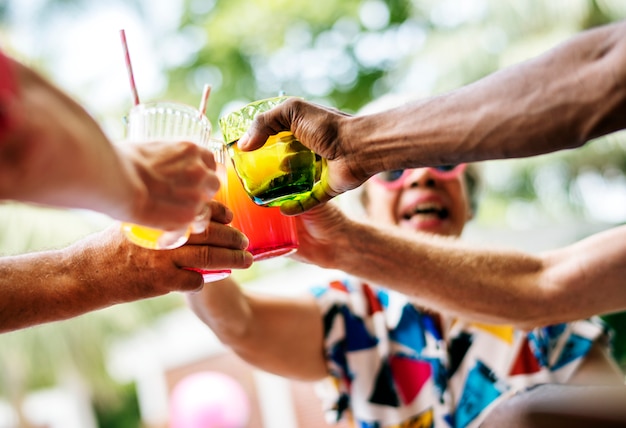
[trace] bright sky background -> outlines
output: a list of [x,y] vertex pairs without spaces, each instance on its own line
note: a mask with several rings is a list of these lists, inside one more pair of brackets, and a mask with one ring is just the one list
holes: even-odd
[[64,13],[50,13],[44,23],[35,22],[35,14],[42,6],[43,0],[20,0],[11,2],[13,15],[10,21],[15,25],[9,28],[0,40],[17,51],[25,61],[39,57],[47,58],[49,69],[45,70],[54,81],[84,104],[104,125],[113,138],[121,136],[121,118],[116,116],[130,108],[132,100],[119,31],[125,29],[140,99],[144,100],[156,97],[164,90],[166,83],[162,70],[165,61],[175,61],[181,57],[180,45],[159,42],[155,29],[162,35],[170,33],[178,26],[181,2],[169,0],[149,0],[150,7],[139,13],[136,9],[117,1],[91,2],[85,7],[64,9]]

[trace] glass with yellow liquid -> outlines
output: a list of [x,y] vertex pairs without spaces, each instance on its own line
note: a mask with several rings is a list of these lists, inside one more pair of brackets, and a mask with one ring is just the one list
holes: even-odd
[[[208,118],[197,109],[184,104],[172,102],[154,102],[136,105],[129,111],[127,126],[127,142],[166,141],[189,141],[207,148],[210,140],[212,127]],[[129,223],[122,223],[122,231],[129,240],[135,244],[150,249],[171,249],[179,247],[186,243],[192,230],[192,225],[180,230],[168,231]]]
[[287,100],[289,97],[283,96],[256,101],[247,105],[240,109],[220,118],[219,123],[230,156],[239,180],[249,197],[258,205],[273,207],[279,206],[285,201],[302,199],[311,192],[315,183],[320,180],[322,161],[318,156],[296,139],[292,132],[281,132],[268,138],[263,147],[253,151],[245,152],[239,150],[236,143],[247,130],[256,116]]

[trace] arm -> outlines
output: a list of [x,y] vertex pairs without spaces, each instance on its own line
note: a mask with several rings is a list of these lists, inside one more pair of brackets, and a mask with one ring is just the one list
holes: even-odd
[[163,251],[146,250],[129,243],[120,232],[119,224],[115,224],[103,231],[89,236],[64,249],[0,258],[0,333],[77,316],[87,312],[117,304],[163,295],[173,291],[193,291],[203,286],[201,274],[179,268],[186,266],[212,269],[223,268],[246,268],[252,264],[252,256],[243,250],[248,244],[246,238],[235,229],[224,224],[232,219],[232,214],[216,203],[212,203],[213,219],[208,232],[190,237],[189,244],[175,250]]
[[496,406],[489,414],[481,426],[487,428],[497,427],[522,428],[587,427],[591,426],[602,427],[623,427],[626,423],[626,410],[624,406],[626,399],[626,388],[622,386],[599,386],[591,384],[578,386],[551,384],[546,384],[518,394]]
[[331,203],[299,216],[299,230],[300,246],[295,258],[327,268],[339,269],[372,282],[384,285],[415,297],[419,302],[435,310],[492,323],[507,323],[526,328],[585,318],[595,314],[618,311],[626,308],[626,292],[624,280],[626,276],[626,227],[620,227],[593,236],[570,246],[540,255],[533,255],[512,250],[476,248],[453,239],[422,234],[410,235],[392,228],[388,229],[349,220]]
[[317,380],[327,376],[327,371],[324,356],[322,321],[320,311],[312,296],[292,297],[286,298],[243,291],[231,278],[205,286],[200,292],[187,294],[187,298],[191,308],[214,332],[223,343],[231,348],[244,360],[256,367],[282,376],[304,380]]
[[219,181],[215,173],[215,164],[211,152],[190,143],[171,144],[154,143],[124,148],[114,147],[95,120],[77,103],[34,71],[18,62],[2,57],[14,73],[16,85],[15,93],[0,90],[0,199],[11,199],[58,206],[84,208],[99,211],[121,220],[170,229],[185,227],[200,212],[203,205],[219,189]]
[[[294,98],[259,116],[238,144],[241,149],[251,150],[262,145],[268,136],[282,130],[290,130],[305,144],[328,161],[325,182],[313,196],[323,201],[355,187],[377,172],[394,169],[505,158],[523,157],[580,146],[590,139],[626,128],[626,21],[584,32],[537,58],[509,67],[455,91],[373,115],[351,116]],[[315,200],[304,200],[300,206],[284,205],[283,212],[295,214],[318,204]]]
[[[374,115],[355,118],[347,128],[343,142],[356,136],[359,152],[355,163],[364,164],[363,169],[369,173],[401,167],[411,167],[505,158],[525,157],[580,146],[591,139],[626,128],[626,21],[586,31],[540,56],[499,71],[473,84],[439,97],[428,99]],[[375,165],[368,165],[367,159],[374,159]]]

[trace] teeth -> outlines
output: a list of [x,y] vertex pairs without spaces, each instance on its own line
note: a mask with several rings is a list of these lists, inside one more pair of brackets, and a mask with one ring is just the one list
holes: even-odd
[[421,204],[415,207],[414,212],[414,213],[427,212],[439,211],[442,207],[440,205],[433,203],[424,203],[426,204]]
[[404,214],[403,217],[405,220],[409,220],[412,216],[418,214],[425,215],[429,214],[438,216],[441,219],[447,218],[449,213],[447,209],[443,207],[439,204],[433,203],[424,203],[418,205],[411,211]]

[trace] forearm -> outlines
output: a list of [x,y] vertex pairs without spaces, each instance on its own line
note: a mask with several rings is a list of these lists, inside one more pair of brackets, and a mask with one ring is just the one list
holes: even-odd
[[336,258],[330,268],[340,269],[368,280],[413,296],[423,305],[439,311],[485,322],[514,324],[526,328],[585,318],[595,314],[610,312],[626,308],[626,293],[623,286],[626,275],[626,228],[598,235],[569,247],[543,255],[532,255],[516,251],[472,247],[459,241],[431,235],[406,236],[393,229],[385,229],[357,223],[345,229],[342,237],[334,241]]
[[43,323],[65,319],[108,306],[164,295],[174,291],[187,291],[196,290],[203,285],[201,274],[181,268],[187,266],[205,269],[226,268],[247,268],[251,262],[251,256],[240,249],[247,245],[237,230],[214,221],[210,227],[211,233],[192,235],[188,245],[170,251],[159,251],[149,250],[133,245],[123,236],[117,223],[102,231],[91,235],[61,250],[46,251],[10,257],[0,257],[0,333]]
[[322,322],[319,311],[312,297],[290,298],[247,292],[243,292],[233,280],[228,279],[206,285],[201,292],[187,294],[187,298],[190,306],[197,316],[207,324],[221,341],[248,363],[263,370],[287,377],[305,380],[315,380],[326,376],[326,369],[323,357],[322,336]]
[[206,285],[201,291],[186,294],[186,298],[189,306],[200,319],[214,332],[221,342],[229,346],[233,346],[248,335],[252,324],[252,311],[246,298],[241,291],[238,284],[230,278]]
[[59,206],[75,207],[92,209],[113,215],[122,210],[129,211],[133,197],[143,197],[141,192],[128,185],[135,184],[139,190],[143,190],[129,163],[120,156],[95,120],[79,104],[37,72],[19,62],[9,59],[16,79],[17,94],[4,103],[6,121],[9,125],[0,143],[0,198],[13,199]]
[[97,256],[89,251],[83,254],[80,260],[67,250],[55,250],[10,257],[0,257],[0,333],[33,326],[39,324],[66,319],[125,300],[123,296],[115,295],[113,290],[120,290],[120,287],[115,287],[115,278],[105,281],[106,275],[97,275],[98,269],[102,270],[106,267],[93,263]]
[[[538,311],[542,299],[536,285],[543,267],[540,259],[521,253],[472,248],[454,239],[423,234],[407,236],[400,231],[356,223],[348,232],[345,239],[337,240],[338,248],[335,269],[340,269],[364,279],[415,297],[422,305],[436,310],[486,322],[499,323],[521,323],[527,321],[528,317],[539,317]],[[347,251],[342,250],[342,242],[346,247]],[[358,254],[358,258],[349,255]]]
[[420,166],[528,156],[579,146],[591,139],[626,127],[626,21],[582,33],[544,55],[493,74],[473,84],[447,94],[374,115],[347,119],[342,138],[348,147],[353,140],[358,159],[354,162],[368,172]]

